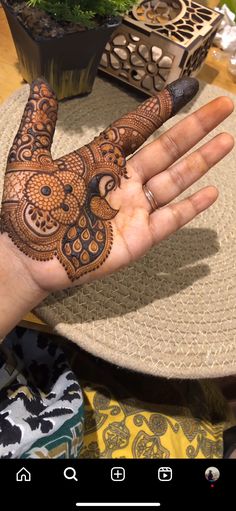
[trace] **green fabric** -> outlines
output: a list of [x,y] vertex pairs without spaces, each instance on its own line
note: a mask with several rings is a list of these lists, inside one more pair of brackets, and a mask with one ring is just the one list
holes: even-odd
[[83,406],[81,406],[77,414],[71,419],[65,422],[58,431],[51,435],[41,439],[33,444],[30,449],[25,452],[21,457],[21,459],[33,458],[35,453],[37,452],[37,458],[45,458],[68,459],[75,459],[79,458],[80,452],[83,446],[83,431],[84,413]]

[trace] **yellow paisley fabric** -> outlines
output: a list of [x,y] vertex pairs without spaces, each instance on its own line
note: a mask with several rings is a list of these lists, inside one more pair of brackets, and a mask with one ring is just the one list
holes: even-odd
[[80,458],[128,458],[145,459],[158,458],[162,459],[173,458],[223,458],[223,431],[236,423],[230,408],[217,383],[212,380],[177,380],[160,378],[135,372],[113,365],[86,352],[71,343],[64,342],[59,337],[58,342],[62,345],[68,356],[72,368],[77,377],[83,391],[85,419],[85,427],[83,447],[80,453]]
[[[182,407],[167,407],[140,401],[133,398],[128,398],[118,401],[105,386],[86,385],[82,381],[85,403],[85,427],[84,446],[81,453],[81,458],[134,458],[139,459],[150,458],[221,458],[223,450],[222,436],[226,421],[211,421],[193,416],[190,409]],[[221,400],[218,395],[218,404],[222,406]]]

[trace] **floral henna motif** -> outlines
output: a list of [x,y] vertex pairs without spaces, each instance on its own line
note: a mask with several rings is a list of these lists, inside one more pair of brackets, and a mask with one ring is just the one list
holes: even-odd
[[107,199],[108,193],[119,187],[122,178],[128,178],[126,168],[126,157],[140,146],[153,131],[163,123],[172,114],[173,98],[170,90],[166,89],[156,97],[148,99],[133,112],[116,121],[89,144],[53,162],[50,151],[57,117],[57,100],[49,85],[42,79],[37,79],[31,86],[30,96],[18,131],[9,154],[5,182],[1,218],[1,232],[7,232],[18,248],[28,256],[39,261],[45,261],[57,257],[72,281],[87,273],[96,269],[105,261],[111,251],[113,240],[111,220],[117,215],[118,211],[112,208]]

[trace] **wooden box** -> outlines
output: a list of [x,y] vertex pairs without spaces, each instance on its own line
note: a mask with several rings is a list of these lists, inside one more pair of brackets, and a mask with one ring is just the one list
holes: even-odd
[[174,80],[185,75],[195,76],[200,69],[206,57],[218,27],[222,19],[222,15],[216,11],[190,0],[150,0],[137,2],[132,10],[125,16],[121,25],[115,30],[110,41],[106,46],[100,64],[99,69],[107,74],[120,80],[148,94],[152,95]]

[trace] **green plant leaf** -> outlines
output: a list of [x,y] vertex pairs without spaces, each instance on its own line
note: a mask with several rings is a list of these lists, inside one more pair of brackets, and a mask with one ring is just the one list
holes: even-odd
[[67,0],[63,1],[53,0],[28,0],[26,5],[44,10],[54,17],[59,21],[69,21],[81,24],[87,27],[90,27],[94,25],[96,16],[103,18],[112,16],[123,15],[129,10],[130,10],[137,0],[80,0],[79,2],[75,0]]

